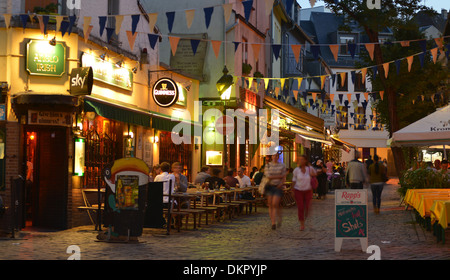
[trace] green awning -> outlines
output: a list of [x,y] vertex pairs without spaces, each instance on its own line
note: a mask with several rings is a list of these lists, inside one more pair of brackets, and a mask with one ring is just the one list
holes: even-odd
[[112,104],[108,104],[91,100],[85,99],[84,104],[84,108],[85,112],[94,112],[99,115],[106,118],[115,120],[123,122],[146,127],[150,127],[150,123],[151,115],[148,113],[142,112],[135,110],[126,108],[121,106],[117,106]]

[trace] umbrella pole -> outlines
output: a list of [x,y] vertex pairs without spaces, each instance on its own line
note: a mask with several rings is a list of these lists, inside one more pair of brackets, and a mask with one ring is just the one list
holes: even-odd
[[445,144],[443,146],[444,159],[447,160],[447,156]]

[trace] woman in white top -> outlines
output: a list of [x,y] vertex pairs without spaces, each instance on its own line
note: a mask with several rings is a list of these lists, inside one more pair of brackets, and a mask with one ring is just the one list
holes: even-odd
[[295,168],[293,172],[293,180],[294,186],[293,190],[298,210],[298,218],[300,222],[300,230],[303,231],[305,227],[305,220],[308,215],[310,205],[312,198],[313,193],[311,185],[311,177],[317,175],[315,170],[309,163],[305,155],[301,155],[298,159],[298,167]]

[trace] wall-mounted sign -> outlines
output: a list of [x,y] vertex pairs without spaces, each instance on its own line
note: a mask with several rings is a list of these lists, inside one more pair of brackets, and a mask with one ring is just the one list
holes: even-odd
[[343,239],[359,239],[361,243],[362,252],[366,252],[368,245],[368,224],[367,201],[367,190],[363,189],[352,190],[346,189],[335,191],[335,251],[339,252],[341,250]]
[[30,75],[46,76],[61,77],[65,73],[66,69],[66,47],[64,42],[56,42],[55,47],[49,44],[48,40],[30,40],[27,45],[27,51],[26,68]]
[[70,127],[73,123],[73,117],[74,117],[72,113],[64,112],[42,111],[38,111],[28,110],[28,125],[41,125],[62,126],[66,126]]
[[172,105],[176,102],[178,101],[179,90],[177,85],[176,82],[171,79],[167,78],[162,78],[158,80],[157,80],[152,89],[152,96],[155,103],[162,107],[168,107]]
[[222,152],[220,151],[206,151],[206,165],[214,166],[218,166],[222,165]]
[[92,67],[79,67],[81,68],[76,68],[72,69],[70,77],[70,91],[71,95],[77,96],[84,95],[90,95],[92,91],[93,83],[93,71]]
[[91,55],[83,52],[82,59],[82,67],[92,67],[93,71],[93,76],[94,80],[100,81],[110,85],[115,86],[132,92],[133,86],[133,72],[126,68],[117,66],[116,64]]

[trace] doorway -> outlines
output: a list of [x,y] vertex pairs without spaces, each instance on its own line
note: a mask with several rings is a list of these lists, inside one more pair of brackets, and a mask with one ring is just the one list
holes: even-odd
[[26,127],[24,134],[24,145],[25,143],[24,159],[26,172],[25,203],[25,218],[27,227],[34,227],[54,229],[65,229],[67,226],[67,209],[68,167],[68,153],[67,149],[68,145],[67,128],[61,127]]

